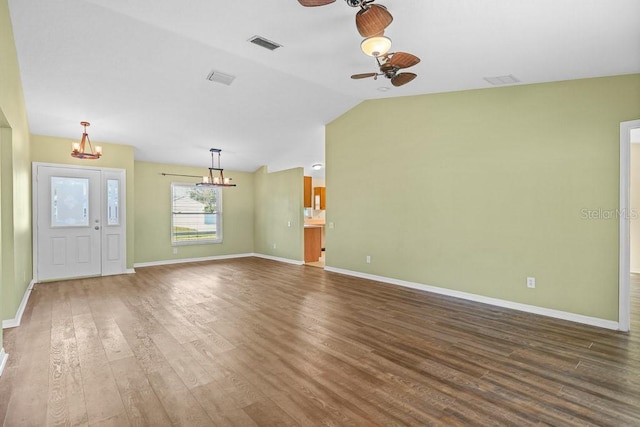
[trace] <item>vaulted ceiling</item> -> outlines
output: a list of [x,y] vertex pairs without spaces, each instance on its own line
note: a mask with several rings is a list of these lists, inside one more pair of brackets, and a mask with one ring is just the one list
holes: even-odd
[[[377,71],[376,60],[361,53],[354,17],[357,10],[340,0],[324,7],[304,8],[296,0],[190,1],[164,0],[9,0],[31,133],[79,140],[82,119],[93,123],[88,130],[93,141],[134,145],[136,160],[208,167],[210,147],[222,148],[222,167],[250,172],[265,164],[272,170],[301,166],[311,175],[310,165],[324,161],[324,126],[363,100],[493,87],[484,77],[512,75],[525,84],[634,73],[640,73],[640,0],[379,0],[395,17],[385,34],[393,40],[392,51],[405,51],[421,57],[421,62],[410,69],[419,77],[405,86],[394,88],[386,78],[351,80],[351,74]],[[280,44],[281,48],[271,51],[247,42],[255,34]],[[236,77],[230,86],[206,80],[212,69]]]

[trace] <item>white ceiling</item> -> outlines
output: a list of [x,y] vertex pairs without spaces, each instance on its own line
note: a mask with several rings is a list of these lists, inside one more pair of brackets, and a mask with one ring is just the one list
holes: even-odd
[[[351,80],[350,74],[378,71],[374,59],[361,54],[354,18],[356,10],[342,1],[316,8],[304,8],[295,0],[249,0],[224,2],[208,0],[9,0],[30,129],[35,134],[79,139],[82,129],[78,123],[84,119],[93,125],[88,130],[93,141],[134,145],[136,160],[208,167],[210,147],[222,148],[222,167],[250,172],[265,164],[273,171],[302,165],[309,175],[311,163],[324,162],[324,126],[363,100],[491,87],[483,78],[513,74],[524,84],[633,73],[640,73],[640,0],[379,0],[395,17],[385,34],[393,40],[392,51],[406,51],[423,59],[412,69],[419,77],[404,87],[393,88],[386,79]],[[205,80],[212,69],[237,77],[230,87]],[[284,46],[273,52],[246,41],[257,34]]]

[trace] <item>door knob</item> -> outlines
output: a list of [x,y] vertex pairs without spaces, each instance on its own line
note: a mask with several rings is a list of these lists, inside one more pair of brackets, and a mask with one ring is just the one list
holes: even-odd
[[93,227],[96,229],[94,230],[99,230],[100,227],[98,226]]

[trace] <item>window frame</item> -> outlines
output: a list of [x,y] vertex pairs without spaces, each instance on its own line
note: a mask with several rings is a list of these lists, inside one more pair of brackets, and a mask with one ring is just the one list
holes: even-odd
[[[170,204],[171,214],[171,220],[170,237],[172,246],[198,245],[207,244],[219,244],[223,242],[223,226],[222,190],[220,187],[206,186],[199,186],[193,183],[171,182],[171,200]],[[211,190],[215,194],[217,211],[211,214],[215,215],[216,234],[216,238],[200,238],[180,240],[176,240],[176,234],[175,230],[176,224],[176,215],[182,215],[174,209],[175,195],[176,187],[188,188],[187,191],[204,189]],[[205,213],[193,212],[194,215],[203,215],[203,221]],[[186,211],[181,214],[184,215]]]

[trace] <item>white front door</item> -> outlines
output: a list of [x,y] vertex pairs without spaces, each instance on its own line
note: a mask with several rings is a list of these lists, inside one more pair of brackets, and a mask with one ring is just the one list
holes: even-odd
[[34,189],[34,278],[38,281],[42,281],[111,274],[117,274],[125,272],[123,188],[124,171],[114,171],[57,165],[34,164],[33,173]]

